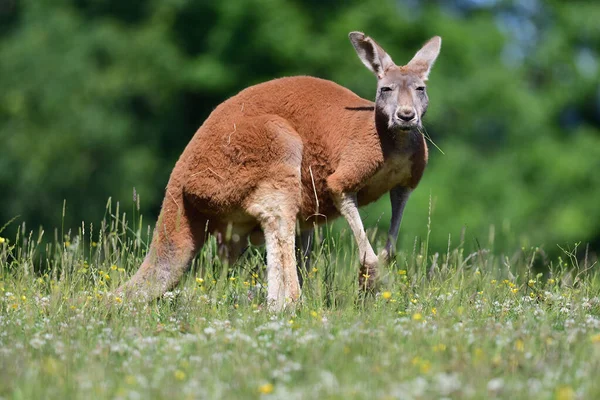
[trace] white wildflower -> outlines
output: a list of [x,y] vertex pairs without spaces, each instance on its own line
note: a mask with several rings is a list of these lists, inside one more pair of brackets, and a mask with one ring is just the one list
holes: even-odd
[[171,291],[168,291],[164,293],[163,298],[170,300],[174,299],[175,298],[175,294]]
[[450,374],[445,373],[441,373],[436,375],[437,386],[440,393],[445,396],[449,395],[456,391],[460,389],[462,386],[457,374],[452,373]]
[[493,393],[497,393],[501,391],[504,385],[504,382],[502,378],[495,378],[493,379],[492,379],[488,382],[487,387],[488,391]]
[[33,348],[38,349],[42,347],[46,342],[42,339],[38,337],[35,337],[31,339],[29,343]]

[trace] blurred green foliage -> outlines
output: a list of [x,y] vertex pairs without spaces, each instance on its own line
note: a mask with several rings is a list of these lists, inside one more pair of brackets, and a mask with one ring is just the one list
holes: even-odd
[[[589,242],[600,250],[600,4],[596,2],[461,0],[446,1],[370,0],[332,2],[289,0],[204,1],[181,0],[0,0],[0,225],[17,215],[30,226],[60,226],[63,198],[67,201],[66,227],[101,219],[107,197],[120,200],[125,209],[132,204],[133,187],[142,198],[142,214],[156,216],[171,168],[192,135],[215,106],[244,87],[276,77],[299,74],[313,75],[334,80],[367,98],[374,98],[375,80],[357,58],[347,38],[348,31],[361,30],[378,40],[399,64],[407,62],[423,42],[435,34],[443,37],[442,51],[429,79],[430,108],[425,123],[429,134],[445,154],[431,146],[430,166],[407,208],[400,238],[408,249],[416,236],[425,237],[431,201],[431,246],[445,250],[449,232],[455,245],[466,226],[465,240],[485,247],[492,232],[495,246],[541,244],[553,249],[556,243]],[[363,211],[368,224],[379,221],[381,230],[388,224],[389,208],[387,198]]]

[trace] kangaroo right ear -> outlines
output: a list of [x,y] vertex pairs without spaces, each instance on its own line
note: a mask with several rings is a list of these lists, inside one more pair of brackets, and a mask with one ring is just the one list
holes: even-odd
[[416,54],[413,58],[406,66],[413,68],[420,73],[421,77],[426,82],[432,66],[439,54],[441,46],[441,37],[435,36],[428,41]]
[[391,67],[395,65],[390,56],[373,40],[369,37],[365,36],[363,32],[350,32],[349,38],[363,64],[370,70],[380,79],[384,76],[387,70]]

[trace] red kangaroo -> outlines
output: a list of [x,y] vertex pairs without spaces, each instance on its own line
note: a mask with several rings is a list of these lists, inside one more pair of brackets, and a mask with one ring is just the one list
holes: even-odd
[[363,287],[372,287],[378,272],[379,259],[368,240],[357,207],[373,202],[390,191],[392,215],[387,243],[380,256],[389,260],[394,250],[405,204],[421,178],[428,159],[427,145],[420,131],[428,103],[425,84],[431,68],[440,51],[441,38],[436,36],[429,40],[405,66],[397,66],[386,52],[372,39],[359,32],[350,32],[349,38],[363,64],[377,76],[376,103],[362,98],[334,82],[306,76],[280,78],[247,88],[218,106],[194,135],[177,162],[170,177],[149,252],[138,271],[118,292],[146,300],[157,298],[177,284],[206,239],[206,232],[218,235],[228,234],[238,239],[227,244],[229,257],[237,258],[251,236],[262,230],[267,252],[267,302],[271,310],[280,310],[297,301],[301,293],[296,265],[295,236],[297,220],[302,231],[310,231],[315,216],[325,216],[319,222],[342,215],[348,222],[358,245],[361,267],[358,279]]

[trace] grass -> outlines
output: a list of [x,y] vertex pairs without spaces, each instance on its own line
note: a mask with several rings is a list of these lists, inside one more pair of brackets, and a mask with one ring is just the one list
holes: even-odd
[[197,258],[184,282],[175,290],[152,304],[129,304],[109,293],[137,269],[146,250],[140,221],[130,226],[124,215],[109,208],[108,216],[99,228],[83,225],[76,233],[55,233],[51,244],[45,244],[43,232],[0,239],[0,399],[98,398],[136,399],[147,398],[242,398],[421,399],[436,398],[587,399],[600,397],[600,382],[595,377],[600,365],[600,281],[594,266],[583,265],[567,250],[565,260],[544,261],[544,274],[535,274],[533,267],[543,258],[539,249],[520,249],[507,257],[484,250],[468,255],[461,244],[443,253],[427,254],[427,245],[399,254],[394,265],[382,269],[383,280],[377,294],[362,296],[357,286],[357,255],[348,233],[330,234],[314,252],[314,264],[306,274],[302,302],[295,311],[272,315],[265,308],[263,253],[260,248],[251,248],[243,260],[231,268],[220,265],[216,242],[209,243]]

